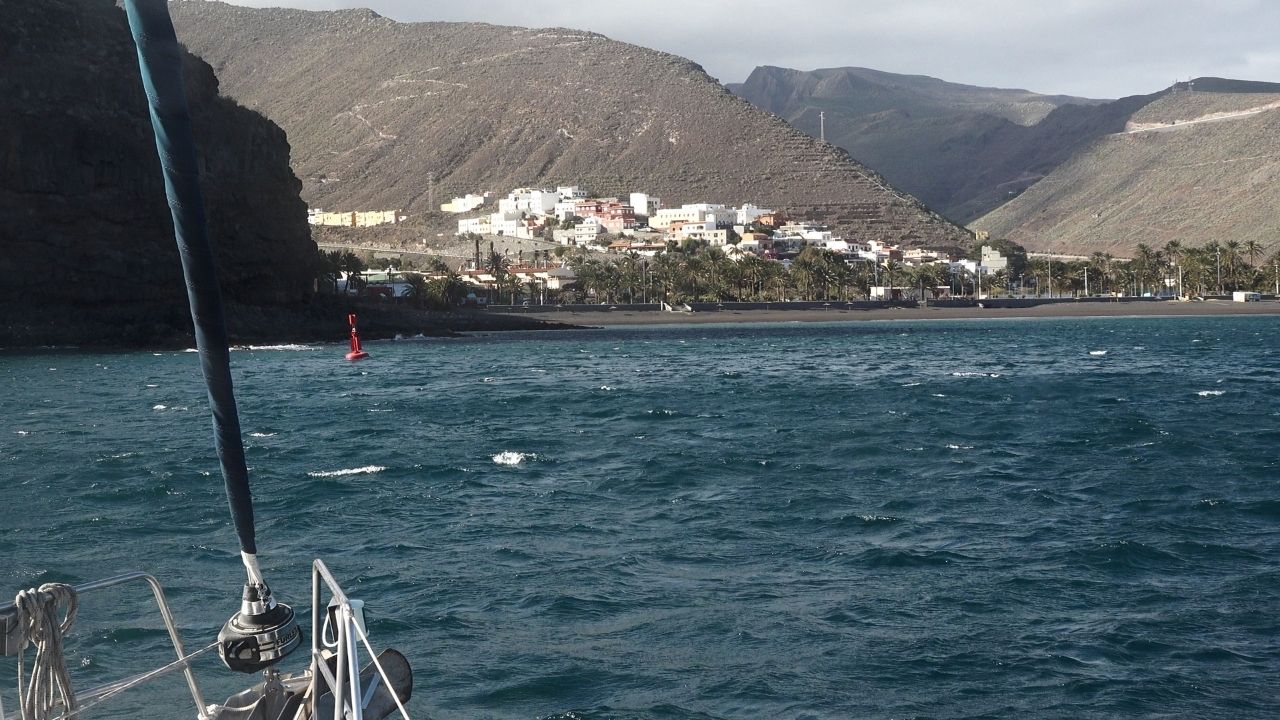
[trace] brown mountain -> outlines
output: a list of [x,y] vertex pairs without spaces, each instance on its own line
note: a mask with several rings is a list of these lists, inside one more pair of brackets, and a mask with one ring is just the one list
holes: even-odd
[[[977,228],[1017,241],[1032,249],[1089,253],[1100,251],[1127,257],[1141,242],[1157,249],[1172,239],[1193,247],[1212,240],[1256,241],[1270,253],[1280,247],[1280,91],[1280,85],[1197,79],[1194,92],[1169,93],[1129,116],[1122,130],[1098,139],[1012,201],[973,224]],[[1245,92],[1203,92],[1202,88],[1241,89]],[[1272,93],[1251,91],[1272,89]]]
[[[0,322],[0,346],[35,344],[144,343],[170,338],[190,325],[185,293],[136,56],[123,11],[102,0],[42,0],[35,2],[0,1],[0,164],[0,304],[7,310]],[[297,304],[311,288],[317,249],[310,238],[298,182],[289,168],[289,149],[283,131],[258,114],[218,96],[218,83],[208,65],[189,55],[185,59],[189,101],[205,170],[204,190],[224,295],[230,303],[255,306]]]
[[212,1],[171,4],[179,34],[191,49],[214,66],[228,95],[272,118],[288,131],[306,200],[329,211],[402,208],[414,212],[430,211],[453,195],[480,190],[504,191],[522,185],[580,184],[599,194],[648,191],[670,202],[750,202],[827,220],[853,236],[936,244],[964,244],[969,235],[832,146],[820,143],[732,95],[691,61],[576,30],[515,28],[481,24],[398,23],[366,10],[326,12],[245,8]]
[[850,152],[852,156],[957,222],[967,222],[999,206],[1053,169],[1081,145],[1106,132],[1135,109],[1098,100],[956,84],[925,76],[904,75],[852,67],[803,71],[768,66],[756,68],[743,84],[728,86],[738,95],[789,120],[793,125],[815,137],[821,133],[819,112],[825,114],[825,138]]

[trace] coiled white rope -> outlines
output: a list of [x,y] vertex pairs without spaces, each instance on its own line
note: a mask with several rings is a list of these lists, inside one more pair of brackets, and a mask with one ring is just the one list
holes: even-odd
[[[49,720],[59,700],[67,713],[75,711],[75,696],[71,689],[63,649],[63,637],[74,622],[78,607],[78,599],[73,586],[59,583],[47,583],[38,588],[19,592],[15,599],[21,636],[18,657],[18,685],[19,717],[23,720]],[[27,644],[35,645],[36,653],[29,680],[24,686],[24,661]],[[64,607],[62,619],[58,619],[59,607]]]

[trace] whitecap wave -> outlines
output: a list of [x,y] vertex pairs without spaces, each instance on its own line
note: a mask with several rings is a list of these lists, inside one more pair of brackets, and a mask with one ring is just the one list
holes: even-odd
[[1214,397],[1224,395],[1226,391],[1218,390],[1205,390],[1197,392],[1197,395],[1201,397]]
[[155,404],[152,409],[154,411],[163,411],[168,409],[166,405],[160,404]]
[[1104,356],[1109,352],[1106,350],[1093,350],[1089,351],[1089,355],[1094,356]]
[[274,437],[277,433],[272,432],[268,433],[260,432],[249,432],[250,437],[261,438],[270,437]]
[[26,436],[30,434],[29,431],[23,430],[18,430],[14,432],[19,436]]
[[517,466],[528,460],[536,459],[538,455],[531,453],[524,453],[512,451],[504,451],[492,456],[492,461],[496,464],[506,466]]
[[259,345],[237,346],[233,347],[232,350],[245,351],[312,351],[320,348],[303,344],[275,344],[273,345]]
[[954,444],[948,444],[946,449],[957,450],[970,450],[974,449],[974,446]]
[[600,385],[600,390],[605,391],[612,391],[614,388],[610,386],[606,385],[602,385],[601,387]]
[[307,473],[308,476],[320,478],[327,477],[335,477],[365,474],[372,474],[381,472],[387,469],[385,466],[369,465],[364,467],[326,471],[311,471]]
[[951,373],[952,377],[981,377],[998,378],[1002,376],[998,373],[991,373],[972,371],[956,371]]
[[906,383],[901,385],[901,387],[915,387],[921,385],[921,383],[919,382],[909,382],[911,383]]

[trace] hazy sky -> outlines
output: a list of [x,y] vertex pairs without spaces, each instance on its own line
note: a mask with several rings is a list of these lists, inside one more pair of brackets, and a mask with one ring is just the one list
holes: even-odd
[[474,21],[535,27],[558,26],[592,30],[616,39],[678,54],[694,60],[723,82],[741,82],[756,65],[773,65],[807,70],[824,67],[859,66],[892,72],[929,75],[954,82],[1101,98],[1154,92],[1180,79],[1204,75],[1280,82],[1280,3],[1276,0],[785,0],[648,0],[644,2],[561,0],[230,0],[236,4],[324,9],[367,7],[398,21]]

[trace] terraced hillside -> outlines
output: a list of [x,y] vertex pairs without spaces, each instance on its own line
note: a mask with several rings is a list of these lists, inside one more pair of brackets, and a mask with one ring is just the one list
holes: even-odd
[[1036,250],[1067,249],[1074,253],[1109,252],[1122,256],[1131,254],[1140,242],[1157,248],[1174,239],[1192,247],[1213,240],[1257,241],[1269,253],[1280,247],[1280,104],[1280,95],[1196,92],[1167,95],[1131,117],[1127,131],[1101,138],[1012,201],[973,224],[975,228],[1014,240]]
[[964,244],[968,234],[849,158],[843,150],[818,142],[731,94],[689,60],[573,30],[512,28],[480,24],[398,23],[366,10],[326,12],[245,8],[213,2],[171,3],[180,38],[216,68],[226,94],[270,117],[287,130],[308,203],[330,210],[401,208],[421,214],[456,194],[484,190],[504,191],[520,185],[576,183],[602,194],[647,190],[669,202],[751,202],[825,219],[853,236],[928,244]]

